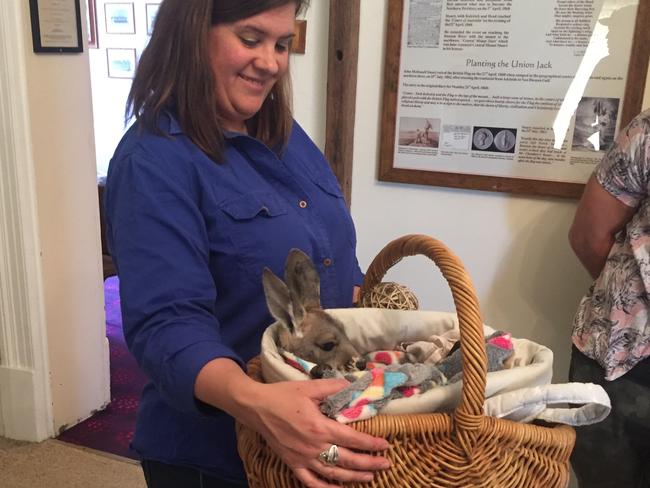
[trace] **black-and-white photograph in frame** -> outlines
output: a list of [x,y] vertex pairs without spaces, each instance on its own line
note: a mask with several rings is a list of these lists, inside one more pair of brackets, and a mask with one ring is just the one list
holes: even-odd
[[104,6],[105,15],[106,33],[109,34],[136,34],[135,25],[134,7],[132,2],[117,2],[115,3],[106,3]]
[[620,99],[607,97],[582,97],[578,104],[575,115],[574,129],[572,141],[572,151],[606,151],[614,144],[616,125],[619,111]]
[[472,151],[482,151],[500,153],[514,153],[517,139],[517,128],[487,127],[474,127],[472,138]]
[[113,78],[132,79],[134,76],[136,68],[136,50],[133,48],[107,48],[106,51],[107,59],[108,77]]

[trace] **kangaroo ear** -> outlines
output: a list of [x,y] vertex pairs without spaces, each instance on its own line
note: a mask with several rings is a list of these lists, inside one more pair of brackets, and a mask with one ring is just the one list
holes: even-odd
[[298,249],[292,249],[289,254],[285,266],[285,281],[289,289],[294,306],[294,310],[298,309],[299,305],[306,309],[321,308],[320,297],[320,280],[319,275],[313,263],[307,254]]
[[262,281],[268,309],[273,317],[291,331],[291,333],[295,333],[293,314],[293,308],[289,290],[283,281],[279,278],[268,268],[264,268]]

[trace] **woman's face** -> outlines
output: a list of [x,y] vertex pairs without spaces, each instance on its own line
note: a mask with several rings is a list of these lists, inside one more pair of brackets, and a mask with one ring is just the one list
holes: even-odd
[[212,27],[209,33],[209,53],[216,84],[217,108],[227,130],[246,132],[245,121],[257,113],[274,85],[285,73],[288,68],[289,45],[292,38],[296,4],[289,1],[286,5],[231,23],[218,24]]

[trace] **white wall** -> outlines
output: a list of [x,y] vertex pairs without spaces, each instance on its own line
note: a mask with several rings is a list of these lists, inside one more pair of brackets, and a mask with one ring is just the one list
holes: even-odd
[[29,127],[36,185],[37,230],[40,240],[44,316],[47,330],[54,423],[55,431],[64,425],[76,423],[108,401],[108,362],[104,315],[98,204],[96,182],[93,127],[87,53],[58,55],[33,54],[28,3],[21,1],[24,38],[15,40],[21,43],[26,54],[27,98]]
[[105,3],[117,3],[110,0],[96,0],[97,34],[97,48],[88,49],[91,74],[92,92],[92,107],[94,115],[94,123],[97,169],[97,177],[106,176],[109,163],[115,149],[125,130],[125,104],[133,79],[113,78],[108,76],[107,48],[136,48],[136,59],[138,59],[148,40],[145,4],[157,4],[160,0],[132,0],[134,10],[135,34],[106,34]]
[[307,28],[305,54],[293,54],[290,59],[294,99],[294,117],[312,138],[318,146],[324,150],[325,142],[327,70],[329,15],[329,0],[312,1],[306,14]]
[[[577,201],[548,198],[518,197],[507,194],[377,182],[377,167],[387,1],[383,0],[362,0],[352,200],[352,211],[358,233],[358,254],[362,268],[366,268],[380,248],[392,239],[408,233],[428,234],[443,241],[461,258],[474,282],[486,323],[549,346],[555,353],[555,381],[564,381],[567,375],[570,345],[571,322],[579,300],[590,284],[588,276],[572,253],[567,241],[567,234]],[[420,299],[422,309],[454,310],[447,286],[427,258],[406,259],[398,264],[388,278],[412,287]],[[650,101],[646,92],[646,107]]]

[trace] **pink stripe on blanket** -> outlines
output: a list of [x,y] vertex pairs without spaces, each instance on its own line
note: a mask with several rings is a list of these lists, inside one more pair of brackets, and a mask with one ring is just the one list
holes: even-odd
[[488,344],[494,345],[503,349],[509,350],[513,349],[512,337],[510,333],[506,333],[502,335],[492,338],[488,340]]
[[353,420],[358,419],[364,412],[365,408],[371,401],[367,399],[363,399],[353,407],[341,410],[339,415],[348,419]]

